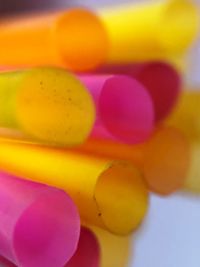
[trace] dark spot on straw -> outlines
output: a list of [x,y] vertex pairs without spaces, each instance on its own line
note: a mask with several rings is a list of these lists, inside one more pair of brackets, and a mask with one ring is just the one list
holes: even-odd
[[99,218],[102,214],[103,213],[98,213]]

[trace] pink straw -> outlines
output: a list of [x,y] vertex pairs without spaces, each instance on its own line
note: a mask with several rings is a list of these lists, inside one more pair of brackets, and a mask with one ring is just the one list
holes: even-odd
[[66,262],[72,257],[76,249],[79,238],[80,222],[76,207],[70,198],[63,191],[39,184],[23,180],[7,174],[0,173],[0,213],[1,217],[0,224],[0,255],[7,259],[16,265],[22,267],[63,267]]
[[92,76],[80,76],[81,81],[82,81],[91,93],[95,102],[97,111],[97,118],[93,133],[93,136],[98,137],[117,139],[126,143],[135,143],[142,142],[148,138],[152,131],[154,126],[154,115],[153,104],[150,96],[144,87],[144,86],[132,78],[124,75],[100,76]]
[[147,62],[149,63],[138,64],[116,65],[107,65],[102,67],[102,68],[95,71],[96,73],[119,74],[125,74],[130,76],[136,79],[140,82],[146,87],[150,94],[152,98],[154,106],[155,112],[155,121],[157,122],[162,120],[166,118],[172,111],[175,106],[180,95],[181,89],[181,78],[179,74],[172,65],[164,62]]
[[89,229],[82,227],[79,242],[78,247],[76,252],[69,262],[64,266],[66,267],[100,267],[100,248],[97,240],[94,234]]

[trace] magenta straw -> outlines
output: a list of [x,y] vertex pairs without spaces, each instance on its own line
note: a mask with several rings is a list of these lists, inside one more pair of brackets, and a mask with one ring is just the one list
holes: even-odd
[[100,267],[100,248],[97,240],[94,234],[89,229],[82,227],[79,241],[77,250],[73,257],[71,259],[65,266],[66,267]]
[[150,94],[152,98],[154,106],[155,112],[155,120],[156,122],[160,121],[164,119],[171,113],[177,102],[179,98],[181,91],[181,87],[182,83],[180,74],[177,71],[173,66],[167,63],[163,62],[147,62],[149,63],[138,64],[116,65],[108,65],[104,66],[100,69],[96,70],[97,73],[114,74],[125,74],[130,76],[136,79],[140,82],[146,87]]
[[19,267],[63,267],[67,261],[71,258],[75,251],[78,243],[80,231],[80,222],[78,213],[74,204],[67,194],[60,190],[43,185],[23,180],[7,174],[0,173],[0,230],[0,255],[7,259]]
[[141,84],[134,79],[125,75],[97,76],[89,75],[91,76],[80,76],[81,81],[82,81],[91,93],[95,102],[97,111],[97,120],[92,135],[95,137],[110,138],[127,143],[137,143],[142,142],[148,138],[154,127],[154,110],[152,101],[150,96],[142,84]]

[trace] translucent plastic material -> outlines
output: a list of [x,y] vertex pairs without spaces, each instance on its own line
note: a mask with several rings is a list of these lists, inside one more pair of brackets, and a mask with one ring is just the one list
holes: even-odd
[[100,137],[105,137],[119,140],[126,143],[136,143],[141,142],[147,139],[153,131],[154,123],[154,113],[153,104],[150,96],[144,87],[138,82],[130,77],[122,75],[106,76],[92,76],[81,76],[80,78],[91,93],[95,102],[97,111],[97,118],[93,133],[93,136]]
[[24,18],[8,19],[1,20],[0,27],[0,42],[1,46],[0,53],[0,64],[6,66],[42,66],[46,65],[57,66],[64,66],[69,69],[78,71],[90,69],[104,62],[107,55],[108,43],[106,31],[99,18],[91,11],[81,8],[72,8],[62,12],[52,14],[40,15],[33,17],[29,16]]
[[96,227],[92,227],[92,229],[98,240],[100,246],[101,252],[101,262],[100,267],[128,267],[129,265],[130,255],[134,254],[133,253],[132,242],[132,237],[131,235],[125,236],[120,236],[114,235],[108,232]]
[[174,111],[170,117],[168,121],[169,124],[173,125],[178,128],[187,136],[189,140],[194,141],[200,141],[200,115],[199,117],[200,111],[200,93],[197,89],[196,91],[188,90],[189,91],[184,91],[179,101],[179,102]]
[[136,64],[106,65],[96,70],[96,72],[100,73],[109,74],[124,74],[129,75],[137,80],[142,84],[143,84],[148,91],[153,101],[155,113],[155,121],[158,122],[166,118],[173,111],[176,104],[180,96],[181,88],[181,77],[174,67],[172,65],[162,62],[158,62],[154,61],[156,62],[152,62],[140,64]]
[[106,140],[98,140],[93,139],[89,140],[76,150],[87,153],[109,158],[129,160],[141,168],[149,188],[150,189],[155,192],[163,195],[167,195],[181,188],[185,181],[189,165],[190,157],[189,143],[182,133],[174,128],[164,127],[156,130],[150,139],[146,143],[138,145],[127,145],[113,142]]
[[0,73],[0,127],[8,128],[12,130],[18,131],[18,135],[22,138],[49,144],[54,145],[59,145],[70,146],[77,145],[85,141],[92,129],[95,117],[95,108],[91,97],[84,86],[71,74],[61,69],[43,67],[45,68],[35,68],[28,70],[24,70],[16,72],[6,72]]
[[4,173],[0,173],[0,211],[1,215],[0,226],[0,254],[18,266],[23,267],[42,267],[46,266],[51,267],[61,267],[71,258],[75,251],[79,239],[80,225],[79,215],[75,206],[71,199],[62,191],[43,185],[34,183],[29,181],[25,181],[13,176]]
[[78,208],[83,222],[99,226],[118,234],[127,234],[137,227],[143,219],[146,213],[148,206],[148,192],[141,173],[135,166],[130,163],[123,161],[116,161],[89,156],[76,153],[67,150],[51,148],[27,144],[21,144],[14,141],[0,140],[0,168],[10,173],[16,174],[28,179],[40,182],[63,189],[71,196]]
[[190,0],[166,0],[162,1],[151,1],[142,3],[122,5],[118,7],[106,8],[99,11],[100,16],[102,19],[109,35],[110,45],[108,62],[113,63],[120,63],[160,59],[165,59],[169,58],[173,55],[182,53],[192,42],[196,36],[199,22],[198,17],[198,10],[194,3]]
[[76,252],[70,260],[65,266],[66,267],[101,267],[100,261],[101,262],[102,261],[101,256],[102,256],[97,238],[95,236],[92,232],[92,231],[84,227],[82,227],[80,235],[80,237],[78,245]]

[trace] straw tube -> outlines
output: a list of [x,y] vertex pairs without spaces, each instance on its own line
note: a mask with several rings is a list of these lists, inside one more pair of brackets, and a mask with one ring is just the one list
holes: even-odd
[[76,252],[70,260],[64,267],[101,267],[101,253],[99,243],[95,235],[90,229],[83,227],[81,229],[80,237],[78,245]]
[[102,229],[95,227],[91,228],[95,235],[99,243],[99,244],[101,251],[101,263],[99,267],[128,267],[128,262],[129,264],[130,257],[133,252],[132,245],[132,235],[122,236],[120,236],[114,235]]
[[182,53],[191,43],[194,39],[197,33],[198,19],[198,11],[194,4],[189,0],[165,0],[163,1],[152,1],[149,3],[120,5],[118,8],[106,8],[99,11],[100,16],[103,21],[108,33],[110,42],[110,46],[108,62],[113,63],[122,63],[135,61],[159,59],[171,57],[173,55]]
[[138,64],[132,64],[110,65],[106,65],[96,70],[95,72],[105,74],[121,74],[128,75],[134,78],[138,81],[145,86],[151,97],[153,102],[155,114],[155,121],[158,122],[166,118],[173,111],[175,106],[177,103],[180,96],[182,83],[180,74],[177,71],[173,66],[167,63],[160,61],[155,61]]
[[72,70],[78,70],[76,71],[86,70],[94,67],[105,61],[107,54],[108,44],[106,32],[100,19],[91,11],[81,8],[73,8],[59,13],[49,14],[42,14],[32,17],[1,20],[0,27],[0,42],[1,46],[0,53],[0,65],[23,66],[38,66],[45,65],[64,66]]
[[59,145],[70,146],[77,145],[85,141],[91,131],[95,117],[95,111],[93,102],[91,96],[80,82],[74,76],[62,69],[50,68],[45,67],[43,68],[36,68],[14,72],[4,72],[0,73],[0,127],[8,128],[19,132],[23,138],[53,145]]
[[171,125],[173,125],[183,131],[190,141],[199,141],[200,139],[200,120],[199,116],[200,112],[200,92],[197,90],[185,90],[181,96],[177,106],[172,114],[169,118],[168,123]]
[[97,118],[93,133],[93,136],[100,137],[104,137],[117,140],[117,139],[125,143],[136,143],[141,142],[147,139],[153,131],[154,123],[154,113],[153,104],[150,96],[144,87],[138,82],[130,77],[123,75],[100,76],[102,75],[91,75],[89,76],[80,76],[81,80],[91,93],[96,106],[97,114]]
[[117,161],[84,155],[68,151],[69,150],[51,148],[27,144],[21,144],[14,141],[5,140],[1,139],[0,144],[0,168],[5,171],[19,175],[27,179],[40,182],[60,188],[66,191],[72,198],[78,207],[82,220],[90,224],[96,225],[118,234],[127,234],[137,227],[141,222],[147,210],[148,204],[148,194],[145,182],[139,170],[130,163],[123,161]]
[[79,238],[80,224],[79,216],[76,207],[70,198],[62,191],[43,185],[34,183],[29,181],[25,181],[18,178],[1,172],[0,175],[0,211],[1,215],[0,226],[0,254],[18,266],[23,267],[42,267],[46,266],[51,267],[59,266],[62,267],[72,256],[76,249]]
[[94,139],[89,140],[78,149],[79,152],[97,155],[103,157],[128,160],[135,164],[142,169],[144,176],[149,188],[154,192],[164,195],[168,195],[181,188],[185,181],[189,165],[189,145],[186,138],[180,131],[170,127],[164,127],[157,129],[150,139],[146,143],[137,145],[130,145],[122,144],[105,140],[100,140]]

